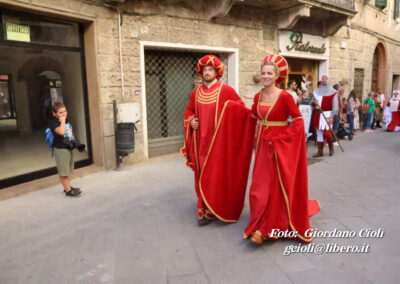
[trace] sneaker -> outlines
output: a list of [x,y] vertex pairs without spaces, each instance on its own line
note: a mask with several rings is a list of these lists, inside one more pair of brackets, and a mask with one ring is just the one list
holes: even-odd
[[65,196],[70,197],[80,197],[81,193],[81,191],[77,191],[77,190],[71,188],[71,190],[67,192],[65,192]]

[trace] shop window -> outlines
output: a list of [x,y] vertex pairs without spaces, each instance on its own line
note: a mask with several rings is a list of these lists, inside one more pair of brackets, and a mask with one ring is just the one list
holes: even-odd
[[2,11],[2,17],[3,28],[2,31],[2,39],[12,41],[27,42],[69,47],[80,47],[79,32],[79,24],[44,18],[38,18],[40,17],[8,11]]
[[15,115],[16,116],[14,107],[12,91],[10,76],[11,75],[4,74],[6,75],[0,75],[0,119],[3,120],[15,119]]
[[52,118],[52,106],[56,101],[63,102],[68,110],[68,120],[73,126],[74,136],[83,144],[87,145],[85,152],[74,152],[75,168],[91,165],[91,149],[88,122],[85,75],[83,66],[84,58],[83,48],[79,45],[82,40],[82,30],[79,24],[60,21],[27,14],[0,9],[1,18],[0,41],[0,166],[0,189],[6,187],[57,173],[51,151],[45,142],[44,131]]

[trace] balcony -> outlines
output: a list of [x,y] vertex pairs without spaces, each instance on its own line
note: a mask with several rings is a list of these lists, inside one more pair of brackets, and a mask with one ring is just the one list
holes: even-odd
[[[189,0],[90,0],[94,1],[116,5],[128,12],[176,15],[186,10],[193,12],[200,17],[204,17],[213,20],[227,16],[233,10],[239,11],[246,6],[251,8],[250,11],[257,11],[257,18],[261,13],[262,21],[266,24],[276,25],[279,30],[291,30],[325,37],[333,35],[344,25],[349,25],[349,19],[356,14],[355,7],[355,0],[201,0],[197,1]],[[251,13],[247,16],[251,17]]]
[[346,9],[350,11],[355,11],[355,0],[320,0],[316,2],[318,2],[342,9]]
[[243,0],[234,5],[242,5],[260,8],[264,10],[266,14],[265,18],[270,19],[275,18],[271,24],[277,24],[279,30],[292,30],[325,37],[333,35],[343,26],[349,24],[349,19],[356,14],[355,7],[355,0],[267,0]]

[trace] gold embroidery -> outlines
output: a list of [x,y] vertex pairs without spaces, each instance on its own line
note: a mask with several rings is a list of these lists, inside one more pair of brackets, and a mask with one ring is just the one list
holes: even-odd
[[223,84],[221,82],[221,87],[220,85],[217,89],[210,92],[203,90],[203,88],[199,88],[199,94],[197,98],[197,102],[203,104],[209,104],[217,102],[219,94]]
[[[274,107],[276,103],[280,97],[282,91],[281,91],[276,99],[273,103],[273,104],[269,109],[267,113],[264,118],[264,121],[267,121],[271,111]],[[260,112],[260,108],[261,98],[264,91],[263,88],[260,93],[260,94],[257,106],[257,112],[261,118],[263,117]],[[262,129],[261,125],[259,128],[259,130],[256,145],[256,156],[257,154],[258,148],[261,135]],[[265,127],[268,128],[268,126]]]
[[271,106],[275,103],[273,102],[261,102],[260,105],[263,106]]
[[284,126],[288,125],[288,122],[286,121],[260,121],[259,124],[267,126]]

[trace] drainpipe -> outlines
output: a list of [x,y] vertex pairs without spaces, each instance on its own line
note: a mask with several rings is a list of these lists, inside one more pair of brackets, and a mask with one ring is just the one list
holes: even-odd
[[121,83],[121,87],[122,101],[124,101],[125,96],[124,77],[123,61],[122,50],[122,13],[120,9],[119,8],[115,8],[117,9],[118,17],[118,30],[119,48],[120,66]]

